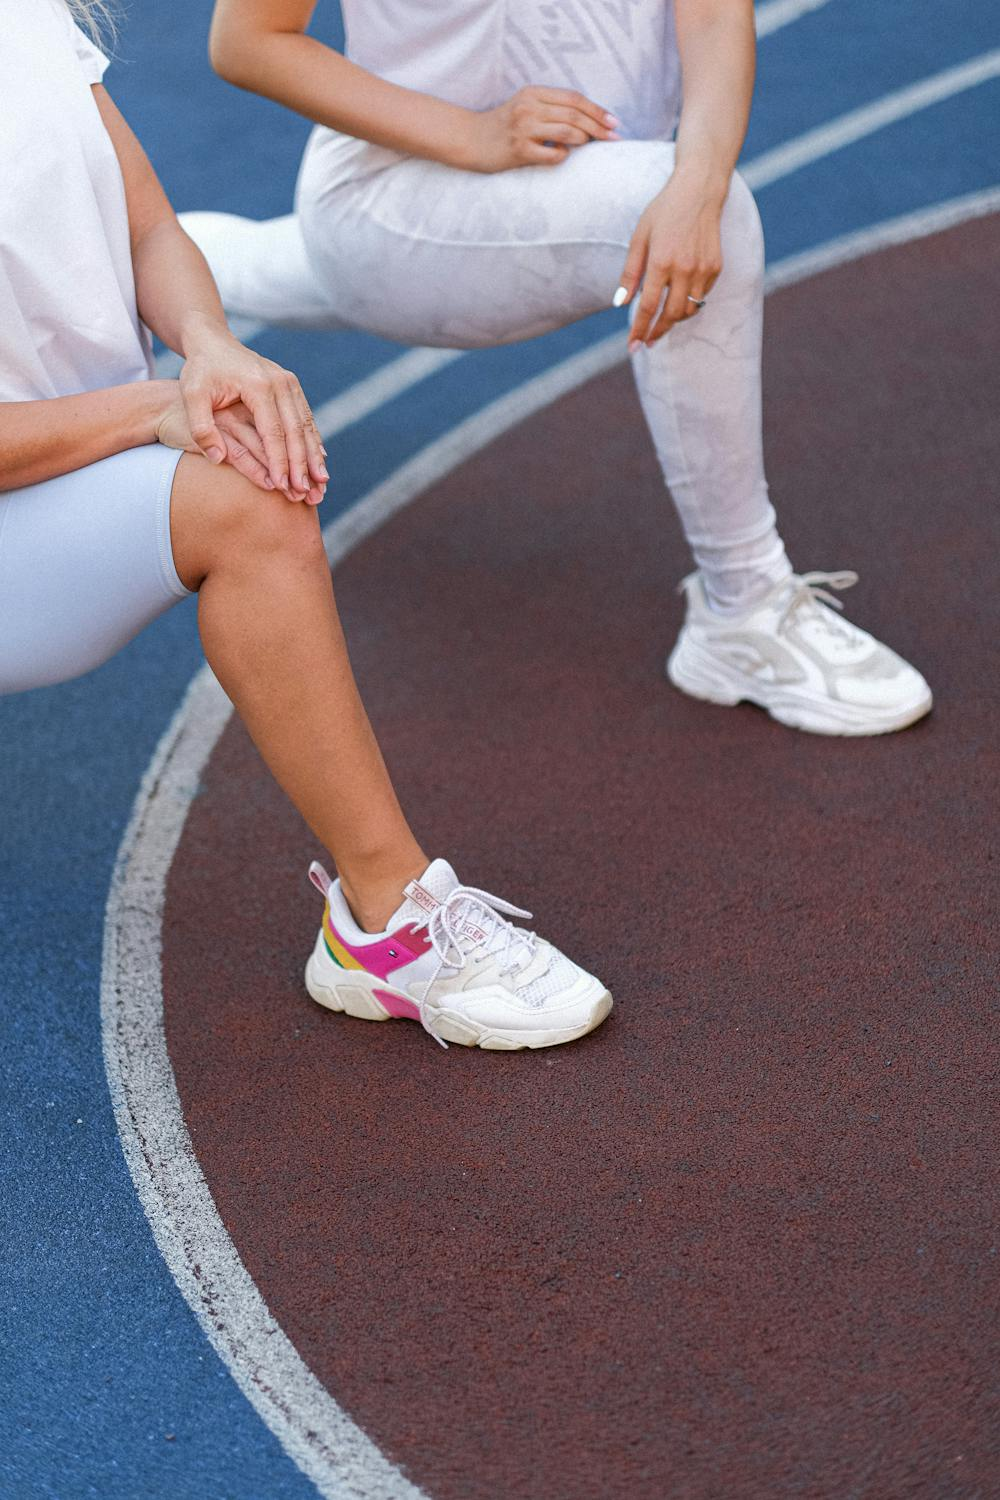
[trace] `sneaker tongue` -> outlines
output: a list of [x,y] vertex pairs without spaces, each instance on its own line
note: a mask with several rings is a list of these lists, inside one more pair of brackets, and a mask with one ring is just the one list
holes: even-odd
[[[411,883],[411,888],[415,888],[412,895],[407,895],[389,920],[386,930],[390,931],[408,923],[425,923],[433,910],[433,902],[442,902],[461,883],[448,861],[441,858],[433,860],[417,881]],[[427,897],[434,898],[430,902]]]

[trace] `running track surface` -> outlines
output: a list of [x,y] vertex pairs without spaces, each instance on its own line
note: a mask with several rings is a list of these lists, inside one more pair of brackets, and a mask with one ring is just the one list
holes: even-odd
[[[464,464],[349,557],[334,576],[367,699],[406,806],[490,890],[540,895],[544,930],[613,981],[619,1005],[605,1028],[577,1047],[484,1063],[474,1052],[439,1057],[416,1026],[358,1023],[318,1011],[298,985],[318,913],[302,895],[302,829],[233,719],[209,765],[173,865],[164,924],[167,1040],[192,1138],[221,1215],[274,1315],[328,1388],[422,1489],[441,1500],[752,1495],[984,1496],[997,1491],[997,1165],[989,1141],[997,1105],[996,831],[986,815],[1000,770],[994,736],[1000,689],[982,674],[1000,618],[990,587],[1000,532],[991,498],[999,454],[990,374],[1000,322],[976,305],[977,269],[1000,253],[1000,220],[981,221],[775,294],[770,305],[771,470],[777,487],[803,497],[787,531],[796,556],[835,561],[851,552],[867,580],[853,606],[943,684],[933,719],[897,741],[803,740],[750,708],[731,712],[680,699],[658,676],[680,609],[663,605],[663,583],[685,565],[676,527],[663,544],[663,491],[624,368],[589,384]],[[860,419],[851,371],[865,358],[867,408]],[[946,272],[961,312],[934,297]],[[433,572],[412,566],[432,536]]]
[[[604,377],[442,483],[337,572],[363,683],[417,823],[490,888],[537,903],[545,928],[612,978],[621,1001],[611,1024],[583,1047],[536,1058],[443,1057],[411,1027],[364,1028],[311,1011],[298,990],[298,967],[316,915],[300,874],[309,849],[229,730],[219,745],[172,872],[166,941],[168,1034],[191,1129],[222,1213],[281,1323],[353,1416],[432,1494],[718,1494],[716,1472],[745,1494],[988,1496],[996,1486],[986,1349],[995,1339],[994,1185],[982,1149],[995,1087],[992,849],[995,604],[984,560],[997,554],[986,339],[996,232],[985,222],[777,294],[770,307],[770,469],[786,532],[802,565],[860,565],[851,611],[915,656],[938,690],[935,719],[902,738],[855,746],[790,736],[750,711],[721,712],[680,699],[657,676],[678,615],[665,583],[684,569],[622,372]],[[181,607],[88,680],[0,704],[0,770],[4,795],[1,970],[5,1031],[4,1387],[9,1392],[0,1495],[276,1500],[316,1493],[232,1382],[160,1260],[121,1157],[99,1047],[101,927],[111,869],[142,772],[199,659],[192,610]],[[211,81],[203,60],[204,6],[135,4],[110,83],[181,206],[216,205],[264,215],[286,208],[303,131],[295,120]],[[982,5],[834,0],[766,38],[749,158],[998,46],[996,24]],[[998,84],[987,77],[774,181],[759,193],[773,259],[995,182]],[[461,360],[345,432],[334,447],[342,508],[451,426],[619,324],[600,318],[535,345]],[[389,364],[396,351],[360,336],[326,339],[267,332],[258,345],[299,370],[317,403]],[[422,644],[410,633],[426,579],[409,571],[415,547],[454,575]],[[531,1491],[552,1465],[584,1462],[605,1487]],[[584,432],[610,455],[575,493],[567,489]],[[253,808],[269,833],[267,864],[236,865]],[[497,662],[492,622],[469,604],[504,603],[511,649]],[[385,568],[405,552],[407,589],[384,598]],[[385,654],[410,664],[393,697]],[[228,763],[241,769],[241,802],[220,777]],[[215,870],[208,923],[202,857]],[[564,746],[578,748],[567,799]],[[250,143],[253,171],[232,170]]]

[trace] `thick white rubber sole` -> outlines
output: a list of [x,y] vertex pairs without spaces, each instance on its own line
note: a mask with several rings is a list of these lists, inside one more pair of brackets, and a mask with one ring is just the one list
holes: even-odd
[[[613,1004],[611,994],[603,990],[592,1004],[584,1022],[572,1028],[518,1030],[490,1028],[444,1006],[434,1008],[434,1032],[448,1042],[466,1046],[477,1046],[485,1050],[514,1050],[543,1048],[577,1040],[598,1027],[608,1015]],[[375,991],[394,993],[411,1006],[413,998],[360,970],[346,970],[332,977],[323,957],[314,952],[306,964],[305,982],[308,993],[317,1003],[330,1010],[367,1020],[384,1021],[397,1019],[376,996]]]
[[858,706],[831,699],[820,701],[787,685],[763,683],[727,663],[700,647],[683,631],[666,664],[666,675],[673,685],[692,697],[721,705],[733,706],[743,701],[754,703],[784,725],[807,732],[835,736],[872,736],[901,730],[920,720],[930,711],[933,701],[930,690],[925,687],[910,702],[885,710]]

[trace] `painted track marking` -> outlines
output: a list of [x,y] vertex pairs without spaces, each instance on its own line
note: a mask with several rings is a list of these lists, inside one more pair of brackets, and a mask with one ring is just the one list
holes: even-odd
[[[384,1456],[311,1373],[272,1316],[218,1215],[185,1125],[164,1033],[161,957],[166,880],[201,773],[233,710],[207,666],[196,677],[161,741],[140,788],[117,858],[106,910],[101,989],[102,1038],[112,1100],[125,1158],[159,1249],[204,1332],[264,1422],[326,1500],[417,1500],[422,1494]],[[605,339],[498,400],[422,451],[325,529],[327,549],[333,564],[431,484],[521,420],[625,357],[625,334]],[[775,265],[768,273],[767,290],[800,281],[828,267],[993,211],[1000,202],[1000,186],[878,225]]]
[[416,347],[389,362],[321,405],[314,413],[317,425],[324,438],[332,437],[362,419],[415,385],[462,357],[463,351],[443,348]]
[[825,6],[830,0],[766,0],[756,8],[755,19],[757,37],[761,38],[769,35],[781,28]]
[[758,189],[917,112],[1000,76],[1000,52],[998,48],[887,95],[872,103],[847,113],[757,157],[740,169],[751,188]]

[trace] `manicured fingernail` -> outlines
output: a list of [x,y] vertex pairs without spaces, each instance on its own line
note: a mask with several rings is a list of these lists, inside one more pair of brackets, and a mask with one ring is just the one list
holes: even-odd
[[620,285],[615,292],[612,301],[612,306],[618,308],[624,305],[628,299],[629,294],[627,289],[624,285]]
[[275,486],[269,475],[264,478],[264,488],[268,490],[274,490]]
[[309,490],[311,486],[310,478],[307,471],[303,470],[299,478],[298,485],[299,489],[304,492]]
[[320,450],[324,458],[328,456],[328,450],[321,445]]
[[623,138],[621,134],[617,131],[610,131],[605,138],[606,140],[614,142],[620,142]]
[[628,351],[629,355],[635,355],[643,346],[642,341],[637,339],[631,339],[628,344]]
[[610,128],[614,129],[620,126],[622,122],[613,114],[609,112],[605,112],[605,122]]
[[222,449],[213,446],[206,449],[206,456],[211,463],[218,464],[224,460],[225,455]]
[[329,474],[325,466],[321,465],[319,469],[319,477],[324,483],[329,481]]
[[278,484],[278,487],[287,491],[289,488],[289,479],[288,474],[281,474]]

